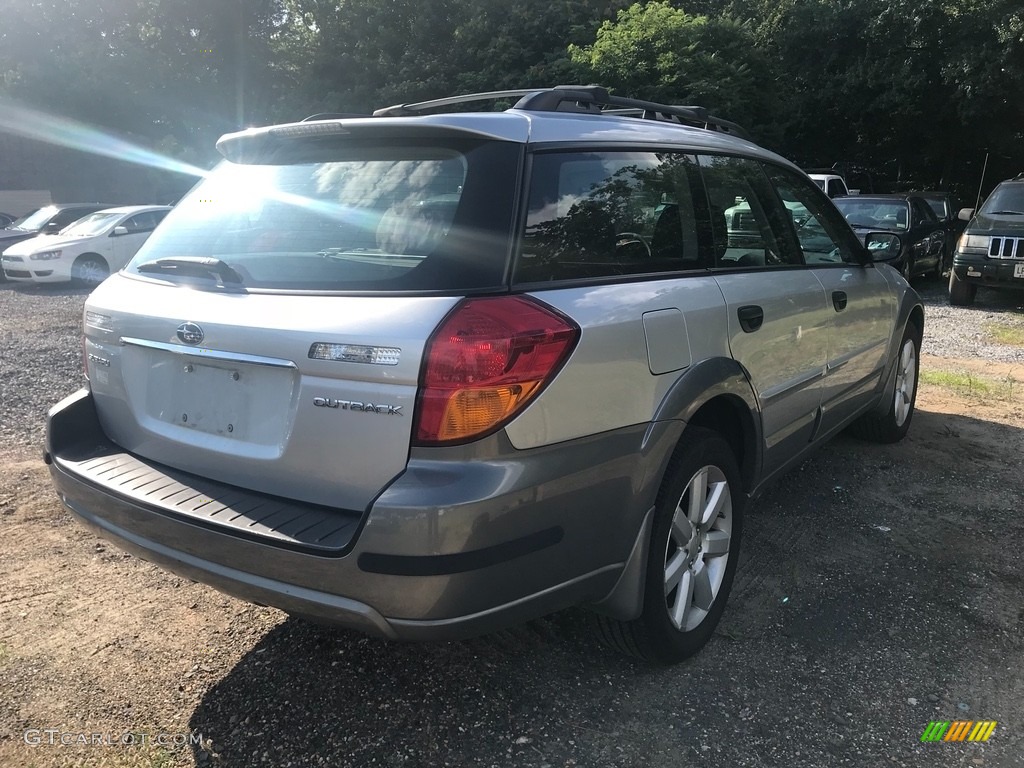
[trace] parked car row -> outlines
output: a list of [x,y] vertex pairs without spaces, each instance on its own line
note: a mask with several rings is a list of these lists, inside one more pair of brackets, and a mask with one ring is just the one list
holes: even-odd
[[[1001,182],[978,209],[960,208],[951,194],[945,191],[920,191],[903,194],[861,195],[848,191],[842,177],[836,174],[809,172],[810,177],[833,201],[853,228],[865,238],[871,233],[882,231],[893,233],[900,243],[885,252],[891,263],[907,280],[922,275],[949,275],[948,291],[951,305],[968,305],[974,302],[978,286],[1024,290],[1024,174]],[[874,250],[875,259],[884,258],[878,250]]]
[[18,220],[0,231],[1,277],[11,281],[50,282],[74,281],[93,286],[127,264],[169,210],[170,206],[114,206],[94,204],[66,204],[46,206]]

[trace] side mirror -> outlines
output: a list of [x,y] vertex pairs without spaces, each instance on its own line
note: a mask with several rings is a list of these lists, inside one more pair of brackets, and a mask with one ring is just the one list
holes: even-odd
[[877,262],[891,261],[899,257],[902,245],[899,235],[885,232],[870,232],[865,237],[865,244],[872,261]]
[[50,232],[55,232],[59,231],[62,227],[58,222],[54,221],[50,221],[44,226],[45,231]]
[[975,210],[974,208],[962,208],[959,212],[957,217],[959,220],[968,221],[973,217]]
[[112,232],[112,236],[120,236],[129,234],[128,228],[123,225],[119,225],[114,228]]

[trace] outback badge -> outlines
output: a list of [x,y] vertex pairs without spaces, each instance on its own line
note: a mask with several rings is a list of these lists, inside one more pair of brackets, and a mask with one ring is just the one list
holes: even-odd
[[356,401],[341,400],[327,397],[320,397],[318,396],[313,398],[313,405],[318,407],[367,412],[374,412],[379,414],[398,415],[402,415],[402,405],[379,404],[367,403]]

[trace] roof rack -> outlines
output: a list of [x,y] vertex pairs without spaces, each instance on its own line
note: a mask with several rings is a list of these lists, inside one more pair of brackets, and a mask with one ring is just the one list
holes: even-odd
[[364,113],[353,113],[331,112],[319,113],[304,118],[299,122],[308,122],[328,120],[360,118],[370,117],[371,115]]
[[458,96],[420,102],[395,105],[374,111],[374,117],[411,116],[443,110],[448,107],[485,101],[494,101],[516,98],[513,109],[542,112],[569,112],[616,115],[656,120],[721,132],[750,140],[747,132],[737,123],[710,115],[705,107],[670,105],[611,95],[607,88],[594,85],[562,85],[548,88],[496,91]]

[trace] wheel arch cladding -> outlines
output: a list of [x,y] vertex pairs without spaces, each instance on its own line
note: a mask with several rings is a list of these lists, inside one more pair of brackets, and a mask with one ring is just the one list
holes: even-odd
[[760,466],[761,423],[758,405],[748,380],[741,366],[734,360],[727,358],[711,358],[697,364],[680,376],[665,396],[655,415],[655,420],[681,420],[688,424],[709,429],[719,434],[732,449],[739,467],[744,490],[748,492],[755,486]]
[[923,308],[919,305],[914,305],[910,311],[907,320],[907,325],[912,325],[916,329],[916,333],[919,340],[923,337],[924,315]]

